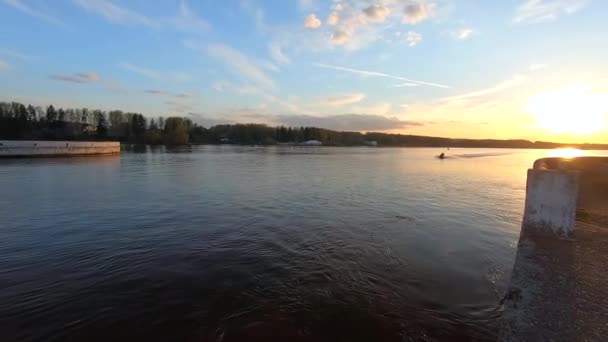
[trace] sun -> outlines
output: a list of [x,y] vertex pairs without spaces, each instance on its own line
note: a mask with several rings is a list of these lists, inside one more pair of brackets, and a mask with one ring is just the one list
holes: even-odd
[[582,150],[578,149],[570,148],[562,148],[558,149],[550,150],[549,155],[550,157],[571,158],[579,157],[584,155],[585,154]]
[[534,115],[537,127],[548,130],[550,133],[559,134],[566,134],[583,135],[593,133],[605,129],[606,124],[604,119],[604,115],[608,110],[608,103],[606,94],[599,94],[590,92],[592,87],[589,85],[578,85],[570,87],[554,90],[539,94],[532,98],[528,104],[527,111]]

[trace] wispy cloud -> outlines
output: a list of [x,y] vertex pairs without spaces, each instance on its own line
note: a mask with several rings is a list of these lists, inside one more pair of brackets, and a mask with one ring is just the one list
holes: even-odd
[[236,85],[226,81],[217,81],[212,86],[212,88],[219,92],[232,92],[241,95],[251,95],[256,96],[268,103],[271,103],[282,107],[281,111],[302,114],[309,114],[314,113],[294,103],[294,99],[288,97],[285,99],[271,93],[262,87],[251,85]]
[[168,81],[178,83],[183,83],[191,81],[192,78],[190,74],[182,72],[172,72],[174,71],[167,72],[154,70],[147,68],[141,67],[128,63],[123,63],[118,64],[122,69],[138,74],[149,79],[160,81]]
[[240,8],[245,12],[250,15],[253,19],[257,30],[263,33],[268,33],[273,31],[271,27],[267,23],[265,17],[265,13],[263,9],[257,6],[255,2],[251,0],[240,0]]
[[102,87],[106,90],[115,93],[126,93],[127,91],[119,82],[111,80],[104,79],[100,77],[97,73],[91,72],[86,73],[64,74],[58,74],[50,75],[48,78],[52,80],[76,84],[96,84]]
[[406,82],[419,84],[442,88],[450,88],[450,86],[445,85],[441,84],[422,81],[415,80],[399,76],[389,74],[381,72],[364,70],[345,67],[327,64],[319,63],[312,63],[316,66],[321,68],[330,69],[346,72],[352,73],[367,77],[376,77],[387,78],[401,81]]
[[414,31],[408,31],[407,33],[406,40],[408,44],[409,47],[413,47],[415,46],[422,41],[422,35]]
[[87,11],[101,16],[110,22],[131,25],[142,25],[150,27],[156,27],[159,25],[146,16],[135,11],[120,6],[109,0],[73,0],[75,4]]
[[258,64],[264,69],[275,72],[279,72],[281,70],[275,64],[267,60],[260,60],[255,64]]
[[91,83],[96,82],[100,80],[99,76],[95,73],[78,73],[70,75],[65,75],[55,74],[48,77],[53,80],[60,81],[83,84],[86,83]]
[[193,108],[191,105],[178,102],[174,101],[165,101],[165,104],[168,105],[169,109],[176,112],[183,113],[189,112],[193,110]]
[[518,7],[517,7],[515,15],[513,18],[513,23],[538,23],[556,20],[560,16],[574,13],[581,9],[587,4],[588,0],[527,0]]
[[187,93],[176,93],[168,91],[163,90],[152,89],[148,89],[143,91],[148,94],[155,95],[168,96],[178,98],[191,98],[193,94]]
[[420,84],[408,82],[404,82],[397,84],[391,86],[394,87],[400,88],[404,87],[415,87],[420,85]]
[[461,101],[481,97],[489,95],[522,85],[526,81],[526,77],[521,75],[516,75],[506,80],[505,80],[494,86],[487,88],[473,91],[458,95],[446,97],[441,100],[444,102],[448,102]]
[[335,96],[324,98],[321,102],[322,104],[334,106],[338,106],[356,103],[361,101],[367,96],[362,93],[351,94],[345,95]]
[[3,55],[23,60],[31,59],[33,57],[19,51],[14,50],[10,49],[0,48],[0,55]]
[[11,66],[8,62],[1,60],[0,61],[0,72],[3,71],[7,70],[11,68]]
[[274,61],[280,64],[289,64],[290,60],[283,52],[280,45],[276,43],[269,43],[268,48],[270,55]]
[[208,21],[197,16],[190,8],[185,1],[181,1],[179,8],[179,15],[176,17],[168,20],[168,23],[172,26],[177,30],[187,32],[199,33],[208,31],[211,27]]
[[388,114],[392,107],[392,103],[384,102],[383,103],[379,103],[368,105],[356,105],[351,108],[350,112],[356,114],[366,114],[379,115],[383,116]]
[[455,30],[450,32],[451,37],[456,40],[465,40],[471,38],[475,32],[473,29],[469,28],[460,28],[462,29]]
[[37,10],[24,3],[22,0],[0,0],[5,4],[12,7],[17,10],[21,11],[23,13],[42,20],[57,26],[68,27],[65,23],[59,19],[50,15]]
[[180,1],[177,15],[172,17],[152,18],[146,15],[131,9],[121,6],[114,1],[110,0],[73,0],[74,3],[86,11],[97,15],[113,23],[124,25],[135,25],[153,28],[170,28],[178,31],[198,33],[207,32],[210,28],[210,24],[205,20],[196,15],[190,8],[185,0]]
[[[261,87],[270,89],[274,89],[275,87],[274,81],[264,73],[260,66],[255,65],[245,54],[229,46],[222,44],[214,44],[207,47],[206,51],[209,55],[225,65],[226,69],[233,74],[246,82],[252,83]],[[196,45],[186,44],[196,48]]]

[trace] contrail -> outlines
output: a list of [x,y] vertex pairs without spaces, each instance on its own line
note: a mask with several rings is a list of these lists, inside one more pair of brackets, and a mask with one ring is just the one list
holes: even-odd
[[387,74],[382,72],[363,70],[355,69],[351,68],[332,65],[320,63],[313,63],[313,65],[322,68],[331,69],[335,70],[348,72],[371,77],[381,77],[393,79],[408,82],[437,87],[442,88],[450,88],[450,86],[434,83],[409,79],[404,77]]

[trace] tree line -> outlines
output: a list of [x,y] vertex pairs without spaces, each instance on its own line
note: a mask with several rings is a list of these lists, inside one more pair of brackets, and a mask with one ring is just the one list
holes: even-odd
[[[536,148],[558,148],[566,145],[557,143],[522,140],[468,139],[457,139],[411,135],[379,133],[343,132],[314,127],[288,127],[284,126],[272,127],[261,124],[230,124],[217,125],[207,128],[197,124],[188,118],[171,116],[152,118],[136,113],[117,110],[107,111],[84,108],[56,108],[52,105],[45,108],[13,102],[0,102],[0,139],[9,140],[117,140],[125,143],[158,145],[213,144],[244,144],[255,145],[296,144],[311,140],[316,140],[327,146],[353,146],[364,145],[418,147],[439,147]],[[566,146],[588,149],[608,149],[608,145],[592,144],[569,144]]]

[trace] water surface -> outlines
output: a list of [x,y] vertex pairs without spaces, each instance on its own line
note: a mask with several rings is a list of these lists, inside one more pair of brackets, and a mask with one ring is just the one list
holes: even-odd
[[447,161],[432,157],[440,152],[432,149],[369,148],[199,146],[174,150],[161,148],[127,149],[121,156],[103,157],[0,160],[0,334],[4,341],[89,341],[93,340],[226,341],[277,340],[314,341],[493,340],[496,335],[496,326],[514,258],[524,200],[526,168],[548,151],[451,149]]

